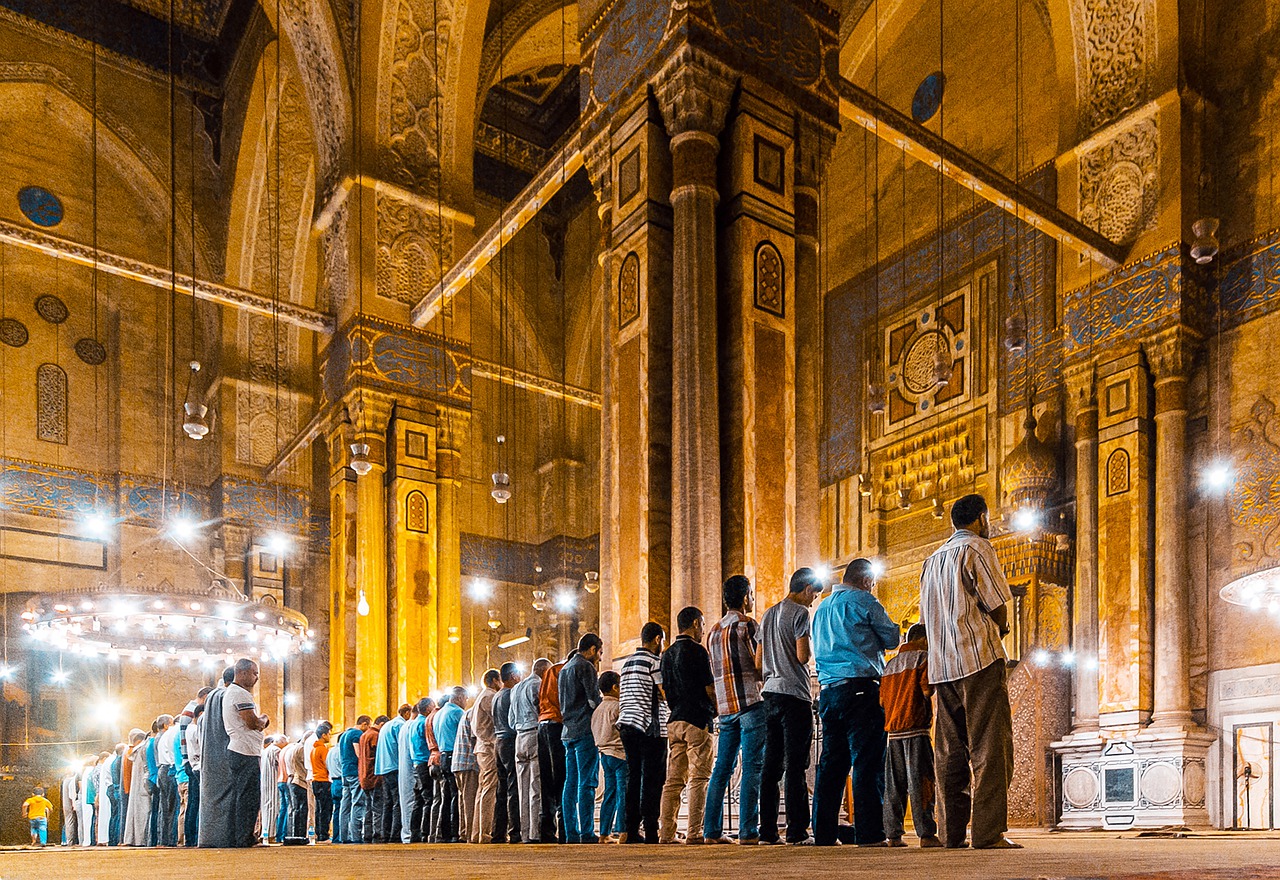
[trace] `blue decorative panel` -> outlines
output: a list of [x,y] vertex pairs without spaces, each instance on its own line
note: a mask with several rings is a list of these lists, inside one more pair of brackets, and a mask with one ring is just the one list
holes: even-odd
[[3,460],[3,471],[0,475],[0,502],[6,508],[45,516],[74,515],[96,509],[111,508],[114,497],[113,488],[93,474],[14,460]]
[[360,326],[350,325],[342,332],[349,343],[330,345],[325,368],[325,394],[331,398],[340,394],[348,384],[356,381],[353,370],[361,372],[366,382],[395,391],[403,391],[429,398],[445,399],[454,404],[469,404],[471,399],[471,362],[468,347],[413,328],[365,318]]
[[592,91],[598,101],[605,102],[627,83],[638,70],[654,53],[664,34],[670,14],[670,7],[666,0],[625,0],[612,10],[610,22],[600,39],[592,68]]
[[1067,358],[1085,354],[1090,350],[1146,335],[1182,317],[1182,271],[1180,246],[1175,243],[1165,249],[1124,267],[1096,282],[1066,293],[1063,298],[1064,318],[1064,352]]
[[266,528],[277,528],[298,533],[307,531],[310,523],[309,498],[306,493],[293,488],[228,476],[224,476],[221,481],[221,514],[225,520],[236,520]]
[[923,124],[933,117],[939,110],[943,99],[945,86],[945,75],[941,72],[934,72],[925,77],[918,87],[912,99],[911,111],[914,121]]
[[1280,230],[1221,255],[1222,265],[1217,302],[1223,311],[1222,322],[1223,327],[1234,327],[1280,308]]
[[18,191],[18,202],[21,212],[33,223],[42,227],[55,227],[63,220],[64,214],[62,203],[53,193],[39,186],[27,186]]

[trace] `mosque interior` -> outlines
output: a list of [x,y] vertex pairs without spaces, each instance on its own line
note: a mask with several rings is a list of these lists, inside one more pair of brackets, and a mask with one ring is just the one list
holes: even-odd
[[862,555],[881,567],[877,595],[896,621],[918,620],[920,563],[949,534],[949,504],[976,491],[992,505],[993,540],[1016,598],[1008,651],[1018,765],[1009,804],[1014,825],[1068,829],[1276,828],[1280,692],[1280,386],[1272,357],[1280,328],[1280,0],[0,0],[0,813],[7,838],[27,785],[185,701],[234,655],[261,659],[260,704],[280,730],[379,712],[456,684],[473,685],[491,664],[564,656],[584,631],[603,635],[606,664],[634,650],[641,625],[695,605],[717,618],[723,577],[745,572],[764,607],[780,598],[795,567],[839,568]]

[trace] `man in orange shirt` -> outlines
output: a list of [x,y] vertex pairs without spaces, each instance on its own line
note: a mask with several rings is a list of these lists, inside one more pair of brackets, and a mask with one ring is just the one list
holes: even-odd
[[352,816],[351,826],[359,836],[355,843],[374,843],[374,815],[372,807],[375,792],[382,779],[375,773],[376,751],[380,728],[390,719],[385,715],[379,715],[374,721],[372,726],[361,735],[356,745],[356,752],[358,763],[358,785]]
[[327,764],[332,725],[326,721],[316,727],[316,739],[308,758],[312,771],[313,780],[311,786],[316,806],[315,829],[317,842],[327,842],[332,821],[333,803],[331,781]]
[[941,847],[934,812],[935,793],[933,749],[929,733],[932,720],[931,689],[928,682],[928,648],[924,623],[916,623],[909,628],[905,642],[894,657],[887,662],[881,680],[880,698],[884,709],[887,738],[885,761],[884,827],[889,847],[903,847],[904,817],[909,797],[916,834],[922,848]]
[[554,665],[543,676],[539,691],[538,755],[541,790],[540,840],[547,842],[556,841],[564,844],[565,838],[561,802],[566,770],[564,745],[562,740],[563,720],[559,704],[558,677],[567,659]]

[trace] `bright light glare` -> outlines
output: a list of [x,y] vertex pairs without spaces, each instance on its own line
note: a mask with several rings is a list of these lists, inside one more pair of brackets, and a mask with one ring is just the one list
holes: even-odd
[[494,591],[493,584],[487,580],[480,578],[476,578],[471,581],[469,592],[469,596],[476,601],[483,601],[488,599],[492,596]]
[[[520,635],[498,643],[498,647],[504,649],[510,648],[530,641],[529,635]],[[516,664],[519,671],[523,674],[523,669],[521,664]]]
[[265,538],[264,543],[265,548],[271,553],[277,556],[283,556],[287,554],[290,548],[291,542],[287,536],[278,532],[269,533]]
[[18,668],[5,664],[0,666],[0,680],[11,680],[16,674]]
[[824,587],[830,583],[831,574],[831,570],[826,564],[818,564],[811,567],[814,574]]
[[557,611],[564,613],[569,613],[576,609],[577,605],[577,599],[572,593],[565,591],[557,593],[554,600],[554,605]]
[[1035,651],[1032,657],[1032,661],[1036,664],[1042,666],[1047,665],[1050,660],[1050,653],[1040,648],[1039,650]]
[[55,684],[63,684],[67,682],[69,678],[69,673],[64,669],[60,668],[54,672],[51,677],[51,682]]
[[299,700],[298,695],[294,693],[285,693],[283,700],[285,706],[292,706],[297,704]]
[[83,524],[83,529],[86,535],[93,538],[104,539],[110,535],[111,520],[99,512],[91,512],[84,517]]
[[1032,531],[1038,527],[1040,523],[1040,516],[1038,511],[1030,508],[1021,508],[1013,515],[1013,525],[1016,530],[1024,532]]
[[1075,656],[1073,651],[1067,651],[1061,655],[1061,660],[1064,666],[1073,666],[1075,662]]
[[1201,475],[1202,486],[1209,492],[1217,494],[1225,493],[1231,487],[1233,480],[1233,473],[1229,463],[1223,460],[1214,460],[1206,465]]
[[474,685],[471,685],[466,688],[467,697],[472,698],[476,697],[479,693],[479,688]]
[[197,524],[189,517],[185,515],[180,515],[171,522],[169,530],[171,537],[180,542],[189,540],[196,536],[197,528]]
[[886,569],[885,563],[880,558],[874,558],[870,560],[871,566],[871,573],[874,578],[879,579],[885,573]]

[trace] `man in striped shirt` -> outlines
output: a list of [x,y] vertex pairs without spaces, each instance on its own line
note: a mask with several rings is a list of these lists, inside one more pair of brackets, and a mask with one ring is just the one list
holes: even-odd
[[943,844],[950,848],[964,847],[971,812],[974,848],[1019,848],[1003,835],[1007,828],[1007,796],[1013,770],[1011,717],[1002,637],[1009,631],[1007,602],[1013,597],[989,539],[988,506],[981,495],[972,494],[960,498],[951,509],[954,534],[925,561],[921,578],[921,616],[928,633],[929,680],[938,698],[935,731],[938,791]]
[[738,839],[739,844],[759,844],[759,800],[766,718],[763,707],[761,670],[757,665],[757,625],[749,615],[753,605],[753,589],[744,575],[734,575],[725,581],[721,595],[727,612],[712,628],[707,637],[707,647],[713,673],[720,727],[717,754],[708,789],[702,836],[705,844],[730,843],[723,833],[723,805],[724,797],[740,751],[743,763],[740,785],[741,812]]
[[623,664],[621,673],[618,729],[626,755],[628,775],[625,803],[625,835],[620,842],[657,844],[659,839],[659,822],[662,790],[666,776],[666,726],[668,709],[662,687],[660,657],[665,641],[665,633],[661,625],[650,621],[644,625],[640,634],[641,645]]

